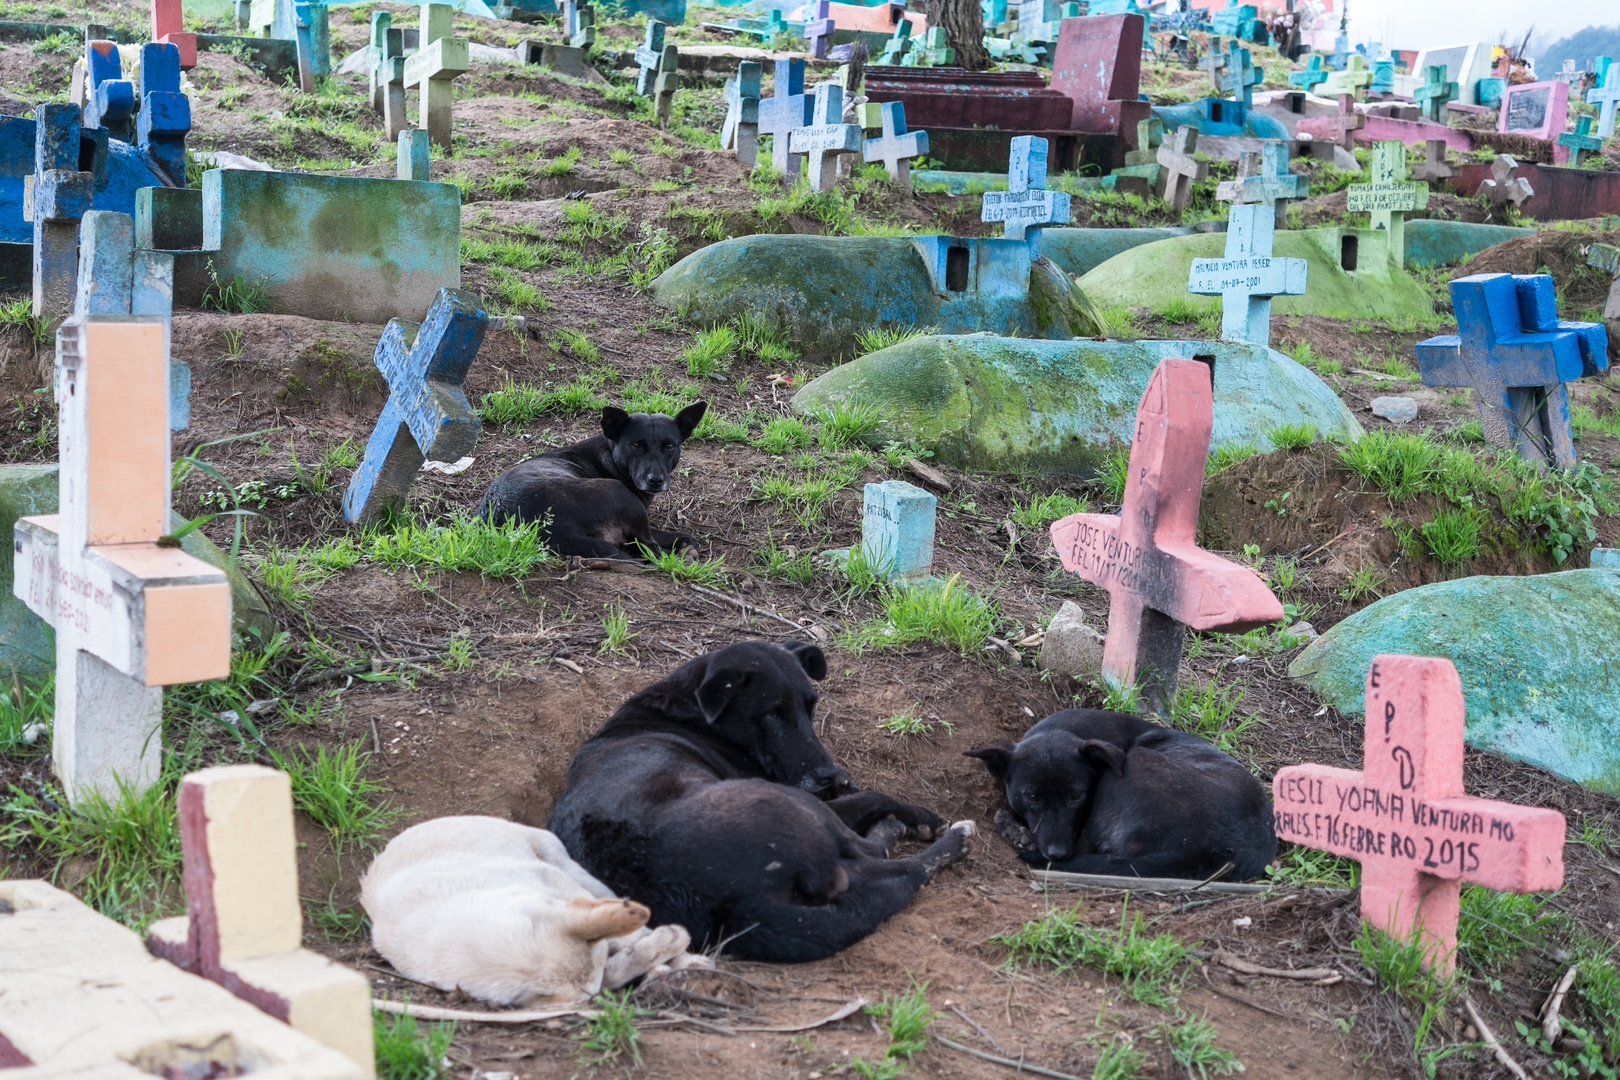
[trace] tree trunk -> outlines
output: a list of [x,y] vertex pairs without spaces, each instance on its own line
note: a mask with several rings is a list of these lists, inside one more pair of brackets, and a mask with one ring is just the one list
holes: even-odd
[[983,15],[979,0],[926,0],[926,13],[929,27],[942,27],[945,32],[947,46],[955,51],[955,65],[971,71],[981,71],[990,69],[992,59],[984,44]]

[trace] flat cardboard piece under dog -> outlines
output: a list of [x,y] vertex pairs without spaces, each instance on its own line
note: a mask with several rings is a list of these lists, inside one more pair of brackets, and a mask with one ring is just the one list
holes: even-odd
[[1196,360],[1169,357],[1157,366],[1139,406],[1120,515],[1076,514],[1052,524],[1051,535],[1064,567],[1109,592],[1111,601],[1102,677],[1115,688],[1139,686],[1142,707],[1162,713],[1174,699],[1185,630],[1242,632],[1283,619],[1282,605],[1253,571],[1197,547],[1194,537],[1213,420],[1212,367]]
[[178,795],[188,916],[158,921],[148,930],[147,945],[153,954],[223,986],[286,1024],[351,1058],[367,1078],[375,1077],[369,983],[362,975],[301,947],[302,932],[290,783],[287,774],[255,764],[209,768],[184,777]]
[[1461,884],[1468,881],[1498,891],[1525,893],[1559,889],[1563,883],[1564,816],[1557,811],[1465,796],[1463,790],[1464,701],[1458,671],[1449,659],[1385,654],[1374,657],[1367,678],[1363,770],[1356,771],[1308,763],[1279,769],[1273,783],[1275,831],[1280,839],[1361,861],[1361,918],[1401,940],[1419,935],[1428,965],[1449,975],[1454,967]]

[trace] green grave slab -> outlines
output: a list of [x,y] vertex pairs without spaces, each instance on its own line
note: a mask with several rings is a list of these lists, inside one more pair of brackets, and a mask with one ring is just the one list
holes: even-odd
[[1065,272],[1074,275],[1083,275],[1122,252],[1167,238],[1192,234],[1193,229],[1185,226],[1150,228],[1047,228],[1042,235],[1042,252]]
[[1535,229],[1492,224],[1420,219],[1406,221],[1406,267],[1418,267],[1459,263],[1465,256],[1475,254],[1499,243],[1534,234]]
[[[1272,314],[1396,320],[1432,317],[1434,305],[1419,283],[1389,261],[1386,235],[1381,231],[1323,228],[1298,231],[1277,231],[1272,254],[1274,258],[1301,258],[1307,262],[1307,289],[1302,295],[1277,295],[1272,302]],[[1221,259],[1226,245],[1223,233],[1202,233],[1170,238],[1131,248],[1083,274],[1080,288],[1100,307],[1142,307],[1161,312],[1174,301],[1189,299],[1186,285],[1194,259]]]
[[932,451],[939,463],[981,472],[1018,471],[1096,473],[1114,449],[1130,445],[1137,406],[1155,367],[1166,357],[1215,357],[1213,451],[1223,445],[1246,443],[1263,450],[1272,447],[1267,432],[1283,424],[1312,424],[1324,435],[1352,441],[1363,433],[1354,416],[1320,378],[1284,355],[1259,345],[1189,341],[1052,341],[979,335],[927,335],[872,353],[825,373],[802,388],[791,401],[797,412],[811,414],[844,400],[878,406],[886,418],[869,439],[876,445],[914,442]]
[[1459,671],[1466,705],[1467,744],[1541,767],[1590,788],[1620,796],[1620,667],[1612,659],[1620,650],[1620,569],[1580,569],[1535,576],[1476,576],[1418,587],[1384,598],[1335,625],[1302,652],[1288,670],[1346,716],[1364,711],[1364,683],[1371,658],[1383,652],[1450,658]]
[[985,332],[1026,337],[1066,339],[1097,334],[1097,314],[1085,296],[1059,268],[1046,259],[1030,261],[1028,244],[1021,240],[935,236],[901,237],[832,237],[762,234],[721,241],[693,252],[653,281],[653,301],[703,324],[721,323],[740,316],[761,317],[788,328],[806,357],[822,360],[852,353],[857,333],[874,326],[901,328],[932,326],[945,333]]

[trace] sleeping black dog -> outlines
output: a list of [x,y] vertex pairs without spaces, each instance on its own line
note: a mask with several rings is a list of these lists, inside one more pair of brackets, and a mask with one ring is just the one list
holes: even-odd
[[690,536],[651,528],[646,509],[656,494],[665,490],[680,458],[682,444],[699,425],[707,406],[700,400],[672,417],[660,414],[632,413],[611,405],[602,410],[602,434],[568,446],[545,452],[502,471],[485,494],[478,513],[497,524],[510,520],[547,522],[546,542],[561,555],[594,558],[635,558],[641,556],[636,543],[655,551],[667,551],[694,543]]
[[[902,908],[939,869],[964,859],[971,848],[972,821],[950,826],[929,810],[874,792],[858,792],[813,732],[813,715],[827,662],[820,648],[800,642],[745,641],[699,657],[625,702],[573,758],[548,827],[586,869],[616,893],[651,907],[651,924],[679,923],[698,941],[747,959],[800,963],[827,957],[861,939]],[[908,832],[934,842],[916,856],[889,859],[895,841]]]
[[1203,739],[1122,713],[1069,709],[1040,720],[1016,745],[1005,741],[968,750],[965,755],[981,759],[994,777],[1003,782],[1011,812],[1028,830],[1035,849],[1019,853],[1025,861],[1063,871],[1128,876],[1204,879],[1233,862],[1223,880],[1242,881],[1258,876],[1277,854],[1271,806],[1263,788],[1241,764]]

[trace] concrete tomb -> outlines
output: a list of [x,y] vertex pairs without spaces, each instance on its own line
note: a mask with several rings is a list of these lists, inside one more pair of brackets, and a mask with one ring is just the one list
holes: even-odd
[[1212,364],[1177,357],[1164,359],[1154,371],[1137,410],[1123,505],[1119,515],[1077,514],[1053,523],[1050,534],[1064,567],[1109,592],[1111,603],[1102,668],[1103,679],[1118,690],[1137,686],[1144,709],[1164,713],[1175,698],[1180,661],[1187,627],[1201,631],[1242,632],[1282,620],[1282,605],[1252,570],[1197,548],[1194,535],[1213,422]]
[[721,150],[733,150],[739,163],[751,170],[757,159],[760,101],[762,90],[762,64],[752,61],[739,61],[736,76],[727,80],[725,86],[725,96],[727,111],[720,138]]
[[184,776],[177,795],[188,915],[154,922],[147,932],[147,947],[154,955],[222,987],[300,1033],[348,1057],[363,1078],[375,1077],[370,984],[363,975],[302,947],[303,930],[290,780],[285,773],[253,763],[204,769]]
[[1431,338],[1416,345],[1416,358],[1426,386],[1472,387],[1487,441],[1511,449],[1530,460],[1562,469],[1576,465],[1565,383],[1604,373],[1608,369],[1606,329],[1600,324],[1558,320],[1554,285],[1551,275],[1482,274],[1451,280],[1450,291],[1460,333]]
[[404,506],[412,482],[427,460],[454,463],[471,452],[482,429],[479,415],[467,399],[461,386],[484,338],[489,319],[476,294],[449,288],[441,290],[421,323],[394,318],[384,330],[374,353],[374,362],[390,387],[390,396],[367,444],[363,461],[352,478],[343,498],[343,515],[351,524],[368,524]]
[[468,41],[451,35],[454,9],[449,4],[425,3],[421,5],[419,33],[420,47],[403,61],[403,84],[405,89],[416,88],[419,94],[419,110],[417,126],[427,131],[431,142],[449,155],[452,148],[452,113],[453,81],[470,68]]
[[92,792],[116,801],[120,784],[139,792],[158,780],[160,770],[162,686],[227,677],[230,667],[231,595],[225,573],[163,541],[169,529],[169,436],[167,324],[160,316],[76,316],[58,332],[61,478],[60,514],[20,518],[14,526],[14,593],[57,631],[56,694],[52,752],[54,769],[75,804]]
[[862,160],[867,163],[883,162],[892,181],[907,194],[911,194],[910,159],[926,156],[929,149],[928,134],[924,131],[907,131],[903,106],[900,102],[887,102],[876,105],[879,111],[881,130],[879,137],[865,139],[862,144]]
[[1478,84],[1490,76],[1493,60],[1493,44],[1475,41],[1457,45],[1426,49],[1419,52],[1409,69],[1414,74],[1396,77],[1395,92],[1416,98],[1416,88],[1426,80],[1428,67],[1439,66],[1445,69],[1445,81],[1457,83],[1459,102],[1472,103],[1478,100]]
[[1405,265],[1405,213],[1427,208],[1429,195],[1428,184],[1406,180],[1406,147],[1398,141],[1381,141],[1375,144],[1369,184],[1351,184],[1347,191],[1347,211],[1352,212],[1369,212],[1373,230],[1384,230],[1388,232],[1390,257],[1399,265]]
[[1363,769],[1358,771],[1313,764],[1286,766],[1272,780],[1277,838],[1361,861],[1361,919],[1399,940],[1419,939],[1427,967],[1449,976],[1455,965],[1461,887],[1466,881],[1498,891],[1525,893],[1558,890],[1564,882],[1565,817],[1557,811],[1465,796],[1463,785],[1464,695],[1456,666],[1442,657],[1382,654],[1373,658],[1366,677]]
[[989,191],[982,196],[981,221],[1003,223],[1003,237],[1027,242],[1031,261],[1040,258],[1040,240],[1043,227],[1050,225],[1068,225],[1071,211],[1071,196],[1065,192],[1046,191],[1047,167],[1047,140],[1029,136],[1013,138],[1007,192]]
[[1269,346],[1271,297],[1282,294],[1301,295],[1306,291],[1307,265],[1305,259],[1273,257],[1276,211],[1263,204],[1244,204],[1231,206],[1223,259],[1194,259],[1190,271],[1188,289],[1191,293],[1222,296],[1221,339]]
[[[787,136],[790,154],[804,157],[808,163],[808,185],[813,192],[831,191],[835,188],[838,163],[841,157],[861,153],[863,143],[861,126],[857,123],[843,123],[843,89],[838,83],[826,82],[815,86],[812,98],[812,116],[808,125],[792,129]],[[796,178],[789,176],[790,183]]]

